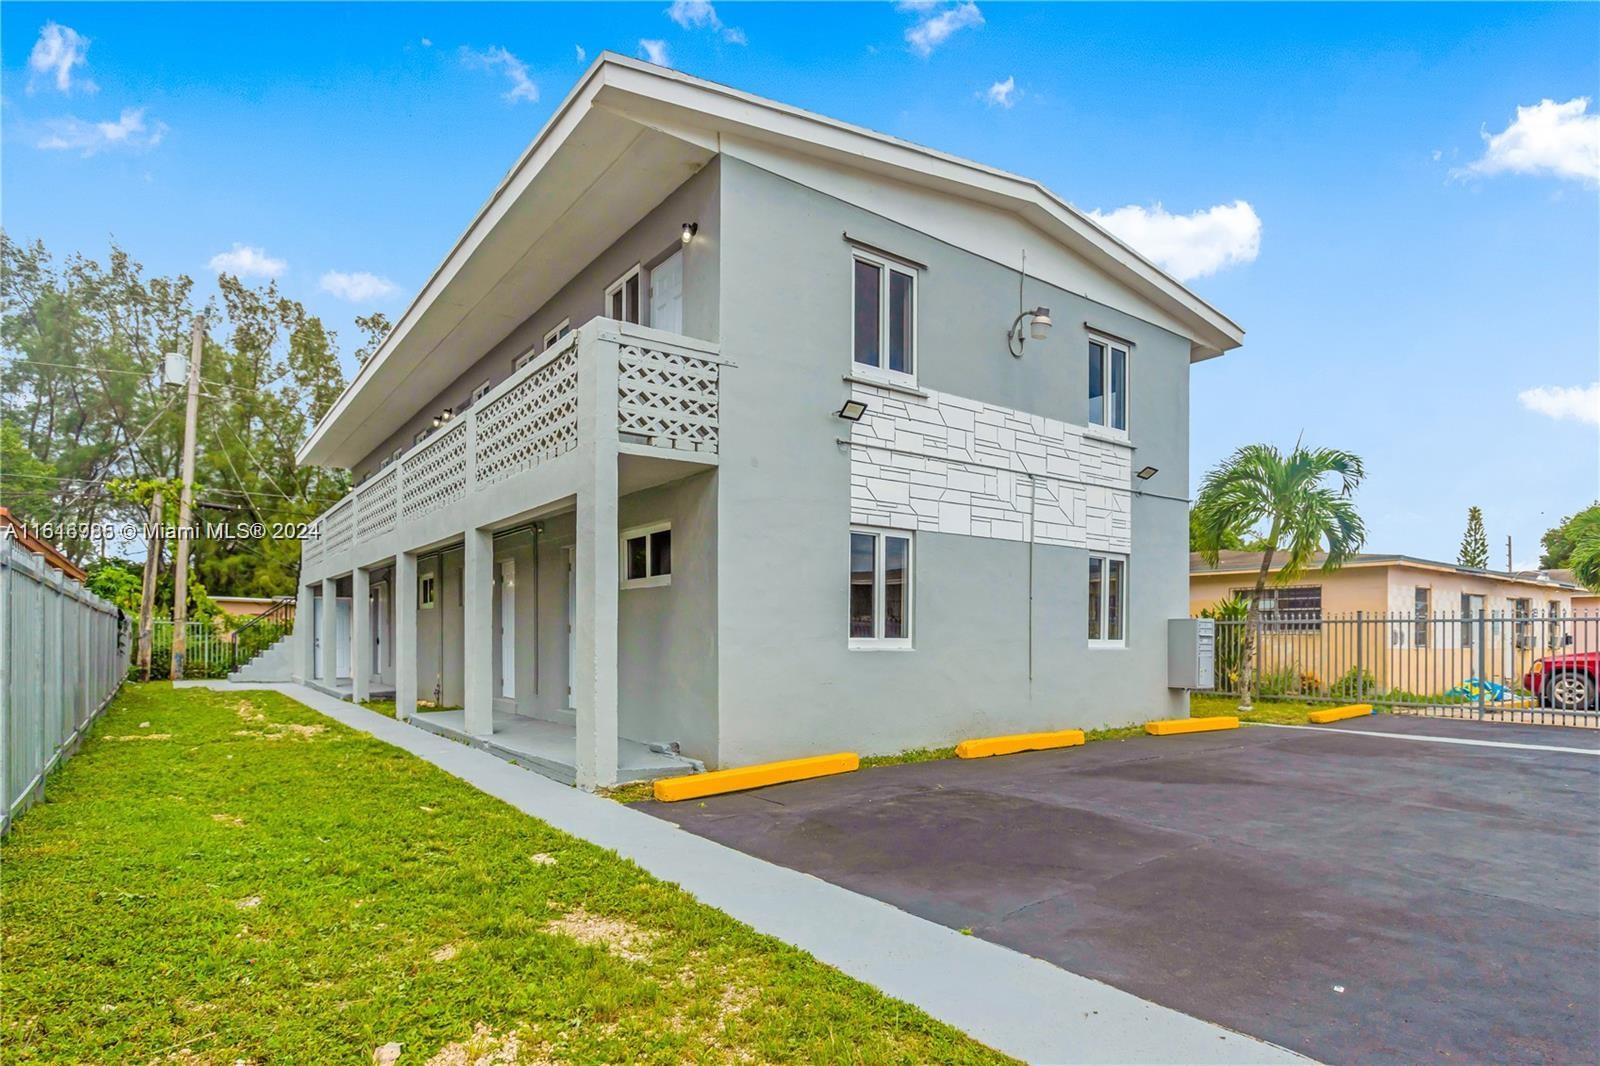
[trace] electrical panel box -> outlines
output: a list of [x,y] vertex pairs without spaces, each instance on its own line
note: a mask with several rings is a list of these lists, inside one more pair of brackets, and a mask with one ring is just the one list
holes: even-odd
[[1215,623],[1212,619],[1170,619],[1168,630],[1168,655],[1169,689],[1207,690],[1214,687],[1216,642]]

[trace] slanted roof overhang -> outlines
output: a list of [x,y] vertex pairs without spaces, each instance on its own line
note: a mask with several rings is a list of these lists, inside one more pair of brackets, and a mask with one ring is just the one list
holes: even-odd
[[610,53],[602,53],[490,196],[385,339],[314,429],[296,457],[302,465],[350,467],[382,443],[400,422],[423,408],[468,365],[506,336],[566,283],[574,266],[588,263],[730,142],[742,140],[803,153],[858,170],[1009,210],[1155,305],[1185,328],[1196,361],[1242,344],[1243,329],[1036,182],[733,89]]

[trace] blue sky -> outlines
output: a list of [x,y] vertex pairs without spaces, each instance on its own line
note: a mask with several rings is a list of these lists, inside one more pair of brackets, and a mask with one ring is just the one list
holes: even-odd
[[906,4],[346,5],[3,5],[0,219],[13,237],[102,256],[112,235],[152,270],[212,278],[214,260],[265,270],[356,345],[352,316],[379,308],[395,317],[594,55],[604,48],[635,55],[659,49],[679,69],[1037,178],[1082,209],[1096,211],[1248,330],[1245,348],[1194,368],[1194,477],[1242,442],[1309,440],[1362,453],[1370,474],[1360,496],[1371,549],[1453,559],[1470,503],[1483,506],[1497,566],[1510,533],[1518,567],[1536,560],[1538,535],[1600,490],[1600,6],[1037,5],[947,2]]

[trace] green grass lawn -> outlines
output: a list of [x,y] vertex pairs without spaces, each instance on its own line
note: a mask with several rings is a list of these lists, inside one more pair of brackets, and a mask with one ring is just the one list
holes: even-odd
[[1305,725],[1308,720],[1307,715],[1313,710],[1338,706],[1337,703],[1307,703],[1274,699],[1268,700],[1256,700],[1251,711],[1242,715],[1238,712],[1238,697],[1224,696],[1191,695],[1191,717],[1237,716],[1244,722]]
[[0,848],[4,895],[0,907],[0,1039],[7,1061],[369,1062],[383,1045],[401,1044],[400,1063],[421,1063],[444,1051],[448,1060],[612,1062],[749,1061],[1001,1061],[1000,1056],[922,1013],[748,928],[611,853],[552,829],[397,749],[331,721],[278,694],[177,690],[154,684],[129,687]]

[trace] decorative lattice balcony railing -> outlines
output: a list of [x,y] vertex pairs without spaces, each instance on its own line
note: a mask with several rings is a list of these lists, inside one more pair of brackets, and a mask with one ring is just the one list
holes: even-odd
[[579,446],[585,390],[612,379],[611,366],[615,368],[616,407],[600,406],[599,418],[615,417],[616,441],[631,448],[645,447],[678,454],[684,458],[717,456],[720,445],[719,407],[722,361],[713,347],[654,331],[608,321],[595,321],[528,363],[448,426],[417,445],[362,484],[318,520],[319,538],[304,543],[303,562],[312,562],[457,506],[471,496],[573,451]]

